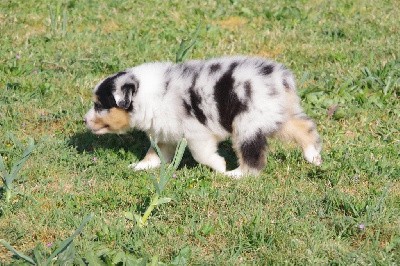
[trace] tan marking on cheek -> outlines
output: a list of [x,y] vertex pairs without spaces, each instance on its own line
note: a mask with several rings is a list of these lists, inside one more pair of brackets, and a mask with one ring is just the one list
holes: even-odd
[[111,108],[107,114],[103,117],[102,116],[102,121],[104,124],[109,126],[110,131],[124,131],[129,129],[130,127],[130,120],[129,113],[126,111],[122,109],[118,108]]
[[92,101],[95,102],[99,102],[98,96],[97,95],[93,95],[92,97]]
[[94,119],[92,120],[91,121],[91,127],[95,130],[97,130],[101,128],[105,127],[105,124],[103,120],[103,117],[98,115],[95,115]]

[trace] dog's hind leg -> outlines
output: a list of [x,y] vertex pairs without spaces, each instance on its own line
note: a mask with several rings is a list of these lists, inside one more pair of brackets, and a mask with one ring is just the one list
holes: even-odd
[[231,171],[225,173],[233,178],[240,178],[244,175],[258,175],[260,171],[264,168],[265,164],[265,155],[267,144],[266,134],[260,129],[255,130],[250,134],[246,134],[246,137],[240,136],[234,133],[232,136],[233,147],[239,160],[239,167]]
[[187,139],[188,143],[188,147],[190,150],[193,157],[197,162],[208,166],[214,170],[218,172],[224,173],[226,170],[226,163],[224,158],[220,156],[217,152],[218,146],[218,141],[214,137],[210,136],[208,138],[204,138],[200,139],[196,138],[191,139]]

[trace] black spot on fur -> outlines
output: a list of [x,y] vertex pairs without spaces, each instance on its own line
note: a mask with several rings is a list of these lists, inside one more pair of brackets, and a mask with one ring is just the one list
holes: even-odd
[[219,63],[215,63],[211,65],[210,66],[209,74],[212,74],[220,70],[221,69],[221,65]]
[[195,71],[195,68],[193,66],[186,64],[181,64],[180,67],[182,68],[181,72],[181,76],[184,77],[188,77],[192,75]]
[[190,90],[190,97],[191,105],[193,109],[195,117],[203,124],[206,124],[206,121],[207,119],[204,113],[199,107],[199,106],[201,103],[201,98],[194,90]]
[[282,82],[284,87],[286,91],[289,91],[291,89],[286,79],[285,80],[284,78]]
[[169,66],[166,70],[164,74],[165,77],[170,77],[172,70],[174,69],[173,66]]
[[259,130],[255,135],[253,138],[247,140],[241,144],[240,149],[242,156],[243,162],[252,168],[259,170],[260,170],[264,167],[265,163],[265,150],[266,144],[267,144],[265,135],[263,134],[261,130]]
[[270,97],[274,97],[278,95],[278,91],[275,87],[271,86],[273,87],[269,87],[269,91],[268,94]]
[[167,91],[169,87],[170,81],[171,80],[167,80],[165,83],[165,91]]
[[171,66],[169,67],[168,67],[164,74],[165,81],[164,86],[164,90],[163,94],[165,97],[165,95],[168,91],[170,87],[171,79],[172,81],[171,77],[171,73],[173,69]]
[[251,98],[252,93],[252,89],[251,82],[249,81],[245,81],[244,84],[245,93],[247,98]]
[[114,83],[117,78],[127,73],[125,72],[120,72],[118,73],[105,79],[99,86],[96,92],[95,93],[97,96],[99,101],[100,107],[99,109],[110,109],[114,107],[118,107],[112,94],[113,91],[115,91],[115,85]]
[[238,64],[237,62],[233,62],[230,66],[227,72],[225,72],[222,76],[216,83],[214,90],[214,97],[216,101],[219,114],[219,122],[228,132],[232,132],[232,123],[235,117],[239,114],[247,109],[246,104],[241,102],[238,98],[236,94],[233,90],[235,81],[232,75],[234,70]]
[[189,89],[190,101],[191,107],[193,110],[195,116],[202,124],[206,124],[206,121],[207,119],[204,113],[200,108],[199,106],[201,103],[202,99],[200,95],[195,91],[196,81],[197,83],[198,74],[195,74],[193,78],[191,87]]
[[262,65],[260,68],[259,74],[260,73],[262,75],[267,76],[265,75],[270,75],[273,71],[274,70],[274,66],[272,64],[268,64],[266,65]]
[[191,108],[190,104],[188,104],[184,99],[183,101],[183,105],[186,111],[187,115],[191,115],[192,106]]
[[164,84],[164,90],[163,95],[164,97],[167,93],[170,87],[170,85],[171,79],[168,79]]

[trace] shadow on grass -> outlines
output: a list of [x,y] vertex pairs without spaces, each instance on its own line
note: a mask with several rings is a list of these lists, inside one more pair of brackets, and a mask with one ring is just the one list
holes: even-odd
[[90,153],[97,149],[105,149],[117,152],[122,149],[128,152],[132,152],[137,158],[143,158],[147,150],[150,145],[150,143],[147,137],[144,133],[138,131],[134,131],[123,135],[111,134],[99,135],[95,135],[88,131],[84,132],[80,132],[73,135],[69,138],[68,144],[76,149],[80,153],[87,152],[85,153]]
[[227,171],[229,171],[237,168],[238,166],[237,158],[235,153],[232,147],[232,144],[230,140],[227,140],[220,143],[218,148],[218,152],[221,156],[225,158]]
[[[127,152],[131,152],[138,158],[143,158],[150,146],[150,142],[145,133],[139,131],[135,131],[122,135],[113,134],[95,135],[88,131],[77,133],[71,136],[68,142],[68,145],[73,147],[80,153],[87,152],[85,153],[90,153],[97,149],[104,149],[116,152],[120,151],[122,149]],[[225,141],[220,143],[218,151],[221,156],[224,157],[227,163],[227,169],[230,170],[234,169],[238,166],[236,156],[234,152],[230,141]],[[191,155],[190,151],[186,149],[179,168],[185,167],[190,169],[196,167],[198,164]]]

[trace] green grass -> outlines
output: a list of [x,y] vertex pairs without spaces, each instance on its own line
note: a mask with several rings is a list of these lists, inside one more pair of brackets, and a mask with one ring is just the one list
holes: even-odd
[[[191,264],[233,265],[248,264],[374,264],[387,265],[400,263],[400,100],[400,7],[397,1],[348,0],[332,1],[206,1],[196,4],[192,1],[26,1],[0,1],[0,152],[8,167],[18,160],[22,153],[8,136],[12,132],[25,146],[31,136],[37,145],[13,186],[18,191],[7,204],[3,196],[0,202],[0,237],[25,254],[32,256],[35,246],[39,244],[43,254],[52,254],[59,241],[71,235],[86,215],[92,212],[96,215],[74,242],[75,258],[102,259],[110,264],[125,256],[154,259],[167,263],[182,261]],[[87,132],[81,119],[91,105],[91,89],[100,79],[112,73],[144,62],[166,60],[174,61],[181,40],[189,37],[200,23],[198,41],[188,56],[192,58],[207,58],[220,55],[247,54],[266,56],[286,64],[297,75],[299,91],[308,114],[316,120],[324,142],[323,167],[317,168],[303,161],[301,151],[272,140],[267,165],[260,177],[231,180],[195,163],[187,151],[176,175],[169,183],[164,193],[174,200],[157,208],[149,219],[147,227],[140,229],[124,217],[124,212],[144,213],[154,192],[152,183],[146,172],[132,172],[126,165],[143,157],[150,143],[142,133],[135,132],[122,136],[95,136]],[[12,254],[0,245],[0,264],[18,263]],[[227,156],[229,166],[233,168],[236,162],[228,143],[222,143],[220,152]]]

